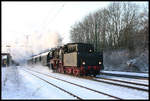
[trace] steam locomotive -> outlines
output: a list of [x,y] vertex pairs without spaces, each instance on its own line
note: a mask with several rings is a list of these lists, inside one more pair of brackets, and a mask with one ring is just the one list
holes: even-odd
[[54,71],[52,72],[57,72],[61,73],[70,74],[76,76],[87,75],[91,75],[95,76],[100,73],[100,70],[104,69],[103,64],[103,56],[102,52],[94,52],[94,48],[93,45],[85,43],[69,43],[65,45],[54,49],[52,49],[48,52],[37,55],[33,57],[29,60],[28,59],[28,64],[41,64],[48,67]]

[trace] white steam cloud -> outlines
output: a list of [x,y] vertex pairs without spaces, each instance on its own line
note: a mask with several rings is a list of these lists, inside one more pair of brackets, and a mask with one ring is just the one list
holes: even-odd
[[59,43],[59,41],[61,38],[61,36],[56,32],[50,32],[46,34],[41,34],[37,36],[33,36],[31,39],[29,45],[30,43],[31,48],[30,49],[36,54],[44,50],[52,48],[57,46],[62,43]]
[[13,59],[17,61],[18,61],[29,58],[31,55],[35,55],[38,54],[43,51],[47,49],[53,48],[59,45],[63,45],[62,44],[61,42],[63,41],[60,41],[62,38],[58,32],[50,32],[43,34],[44,33],[40,34],[37,34],[37,33],[26,36],[24,36],[22,40],[22,38],[19,39],[17,43],[13,42],[11,42],[11,44],[9,45],[11,45],[10,49],[5,49],[5,51],[10,50],[10,52],[12,56]]

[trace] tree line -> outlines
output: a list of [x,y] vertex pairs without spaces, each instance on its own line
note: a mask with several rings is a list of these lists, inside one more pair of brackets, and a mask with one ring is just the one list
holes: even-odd
[[93,13],[87,14],[89,15],[85,16],[83,20],[79,22],[77,22],[72,26],[70,31],[71,37],[72,42],[77,42],[90,43],[94,45],[96,51],[115,49],[130,49],[128,50],[133,51],[138,48],[139,48],[143,49],[148,48],[149,40],[148,38],[149,34],[149,30],[148,25],[149,27],[148,20],[149,20],[148,15],[148,6],[143,4],[142,8],[138,5],[134,3],[130,2],[113,2],[106,8],[104,8],[100,9]]

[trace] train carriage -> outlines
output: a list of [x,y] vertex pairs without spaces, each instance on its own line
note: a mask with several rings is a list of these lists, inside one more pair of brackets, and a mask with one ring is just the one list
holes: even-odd
[[43,66],[49,66],[50,57],[49,56],[50,52],[46,52],[41,54],[40,55],[41,61],[40,61]]

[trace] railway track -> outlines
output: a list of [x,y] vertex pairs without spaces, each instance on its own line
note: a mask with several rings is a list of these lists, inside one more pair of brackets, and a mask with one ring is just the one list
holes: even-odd
[[120,77],[131,78],[135,79],[148,80],[150,78],[148,77],[137,76],[131,75],[119,74],[107,73],[102,72],[99,74],[104,75],[113,76]]
[[132,82],[120,80],[116,79],[112,79],[103,77],[95,77],[95,78],[108,80],[120,82],[125,83],[137,85],[142,86],[148,87],[150,85],[145,84]]
[[49,81],[42,78],[28,71],[30,71],[35,72],[46,76],[51,78],[55,79],[68,83],[79,87],[82,88],[95,92],[99,94],[101,94],[115,99],[119,100],[123,99],[118,97],[117,97],[103,92],[89,88],[81,85],[70,82],[62,79],[51,76],[47,74],[43,73],[33,70],[29,69],[31,70],[27,69],[29,70],[25,70],[25,71],[30,73],[31,74],[44,81],[52,85],[61,90],[62,90],[67,93],[75,97],[80,100],[84,100],[82,98],[74,94],[69,92],[62,88],[57,86],[56,85],[49,82]]
[[[139,90],[147,92],[149,92],[149,90],[147,89],[142,88],[144,87],[147,87],[148,88],[149,85],[138,83],[130,82],[121,80],[113,79],[108,78],[110,79],[107,78],[99,77],[83,76],[80,76],[82,77],[78,76],[78,78],[81,78],[91,80],[98,82],[107,83],[107,84],[116,85],[122,87],[126,87],[132,89]],[[109,82],[111,81],[117,81],[115,82]],[[142,86],[140,87],[134,87],[136,86]],[[69,75],[69,76],[73,76],[74,77],[73,75]],[[125,84],[120,84],[120,83],[124,83]],[[132,85],[133,86],[130,85],[131,83]],[[106,80],[108,81],[103,81]]]
[[[118,80],[113,79],[103,78],[98,77],[98,80],[94,78],[95,79],[91,79],[98,82],[102,82],[110,84],[119,86],[124,87],[125,87],[138,90],[149,92],[148,88],[147,90],[148,87],[148,85],[136,83],[124,81]],[[147,88],[144,89],[143,87],[147,87]],[[137,86],[138,85],[140,87],[134,87]],[[130,85],[131,83],[132,85],[133,86]],[[116,81],[114,82],[111,81]],[[122,83],[124,84],[121,84]],[[136,86],[134,86],[134,85],[135,85]]]
[[45,82],[63,91],[74,97],[75,97],[79,100],[83,100],[83,99],[76,95],[70,92],[69,92],[62,88],[57,86],[57,85],[54,84],[49,82],[49,81],[42,78],[28,71],[24,70],[25,71],[36,77]]
[[[120,80],[112,79],[105,78],[99,77],[93,78],[95,77],[87,76],[84,77],[83,75],[82,77],[78,76],[78,78],[81,78],[91,80],[98,82],[100,82],[104,83],[118,86],[123,87],[124,87],[128,88],[142,91],[149,92],[149,90],[147,89],[148,87],[148,86],[149,85],[143,84],[142,84],[130,82]],[[42,72],[34,71],[40,73]],[[47,75],[47,74],[42,73],[42,74]],[[136,87],[136,86],[140,86],[141,87]],[[146,89],[143,87],[147,87]],[[73,75],[68,75],[71,76]],[[111,82],[114,81],[116,82]],[[50,76],[49,74],[48,76]],[[58,77],[57,79],[59,79]],[[124,84],[121,84],[122,83]],[[130,85],[131,84],[133,85]]]
[[[143,87],[147,87],[148,89],[148,85],[144,84],[142,84],[130,82],[119,80],[105,78],[99,77],[94,78],[96,77],[92,78],[94,77],[78,77],[81,78],[92,80],[97,82],[101,82],[104,83],[118,86],[122,87],[126,87],[132,89],[141,90],[142,91],[149,92],[149,90],[147,89],[142,88],[143,85]],[[140,87],[134,87],[134,85],[137,86],[135,85],[142,86]],[[134,84],[131,86],[127,85],[129,84]],[[127,83],[125,84],[119,84],[121,83]],[[112,81],[117,81],[115,82],[110,82]],[[97,81],[97,79],[98,79],[98,80]],[[105,80],[105,81],[104,82],[104,80]],[[107,81],[106,82],[106,80],[107,80]],[[108,80],[109,80],[109,81],[108,82]]]

